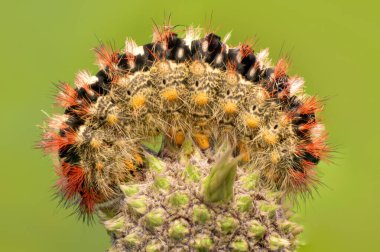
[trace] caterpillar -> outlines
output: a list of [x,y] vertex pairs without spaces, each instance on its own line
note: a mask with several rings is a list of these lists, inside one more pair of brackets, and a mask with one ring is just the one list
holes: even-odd
[[[79,206],[80,213],[91,215],[97,206],[122,196],[120,185],[126,181],[145,181],[147,148],[141,143],[158,136],[163,136],[165,145],[180,149],[186,140],[192,141],[204,154],[214,149],[227,138],[234,150],[234,155],[241,157],[239,169],[248,169],[259,173],[264,184],[270,188],[288,192],[309,192],[318,181],[318,175],[315,168],[319,161],[328,157],[327,134],[317,114],[323,107],[316,97],[306,95],[303,91],[304,80],[300,76],[288,76],[288,64],[285,59],[280,59],[275,65],[271,64],[268,48],[256,53],[249,43],[242,43],[234,47],[228,45],[226,40],[211,32],[201,36],[200,28],[188,27],[182,39],[176,32],[173,26],[168,25],[154,31],[153,42],[140,46],[128,37],[123,50],[113,50],[102,44],[95,51],[99,72],[92,76],[88,71],[82,71],[77,74],[73,87],[66,83],[61,83],[56,99],[59,106],[64,107],[64,114],[50,117],[39,146],[48,153],[57,154],[59,160],[57,188],[64,200]],[[154,155],[165,155],[160,148]]]

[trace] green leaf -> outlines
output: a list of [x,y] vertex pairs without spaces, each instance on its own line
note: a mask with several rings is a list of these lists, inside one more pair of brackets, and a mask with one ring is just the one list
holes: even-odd
[[162,148],[163,144],[163,136],[164,135],[160,134],[156,136],[155,136],[143,141],[141,141],[141,144],[145,147],[153,152],[153,153],[158,154]]
[[182,175],[185,179],[189,179],[194,182],[198,182],[200,179],[200,174],[197,167],[190,163],[185,167],[185,168]]
[[241,157],[233,158],[231,156],[233,150],[229,149],[224,154],[212,167],[209,175],[207,176],[203,185],[204,200],[207,202],[214,202],[227,201],[232,199],[233,193],[233,187],[236,175],[236,171],[238,162],[240,161]]
[[150,169],[154,171],[159,173],[163,171],[165,168],[165,166],[163,162],[159,159],[153,155],[152,155],[148,153],[145,156],[148,162],[149,169]]

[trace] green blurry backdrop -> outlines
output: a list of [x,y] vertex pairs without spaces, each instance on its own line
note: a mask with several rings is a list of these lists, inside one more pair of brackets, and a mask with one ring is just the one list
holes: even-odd
[[298,209],[298,220],[305,226],[301,251],[379,251],[380,227],[380,204],[379,103],[380,85],[379,81],[380,31],[379,4],[369,0],[355,1],[342,0],[296,1],[182,1],[130,1],[126,0],[114,1],[24,1],[14,0],[2,2],[0,51],[1,76],[0,101],[0,169],[0,251],[104,251],[109,244],[107,235],[100,225],[88,226],[70,216],[71,211],[57,207],[57,200],[53,199],[51,187],[55,180],[51,159],[32,147],[34,143],[39,138],[40,130],[36,127],[45,117],[41,110],[52,111],[54,88],[52,83],[61,80],[72,82],[76,72],[81,69],[88,69],[95,73],[94,57],[90,49],[98,44],[98,38],[122,48],[126,36],[133,37],[140,45],[151,40],[152,19],[161,24],[165,14],[172,14],[173,24],[188,25],[192,24],[204,26],[212,18],[213,25],[221,36],[232,30],[231,44],[235,44],[257,35],[256,49],[270,47],[272,57],[277,60],[280,55],[290,55],[292,62],[291,72],[302,75],[307,80],[307,92],[327,99],[326,108],[322,116],[330,133],[331,145],[337,149],[333,163],[320,165],[325,186],[321,186],[314,198],[301,203]]

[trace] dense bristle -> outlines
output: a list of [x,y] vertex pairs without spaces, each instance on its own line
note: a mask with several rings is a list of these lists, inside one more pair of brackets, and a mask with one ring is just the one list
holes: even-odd
[[83,212],[90,213],[100,204],[121,195],[119,185],[124,182],[144,180],[144,150],[141,143],[163,134],[172,148],[180,148],[186,139],[194,141],[203,152],[214,153],[216,146],[227,139],[234,148],[235,155],[243,155],[240,170],[248,167],[259,174],[268,187],[288,192],[306,191],[317,182],[315,165],[329,153],[326,143],[326,135],[316,115],[322,108],[317,99],[303,94],[303,79],[297,76],[289,76],[287,72],[289,66],[285,59],[280,59],[273,68],[269,59],[267,49],[255,54],[251,42],[245,42],[236,47],[230,47],[217,35],[211,32],[200,38],[198,29],[192,27],[188,28],[184,39],[180,38],[172,26],[154,27],[153,42],[139,47],[133,40],[127,39],[124,50],[115,50],[102,45],[95,50],[100,71],[94,76],[85,71],[79,72],[75,80],[76,89],[63,82],[56,100],[65,110],[65,117],[55,117],[50,121],[40,146],[50,153],[58,153],[62,165],[58,173],[60,177],[58,187],[67,201],[79,199],[79,205]]

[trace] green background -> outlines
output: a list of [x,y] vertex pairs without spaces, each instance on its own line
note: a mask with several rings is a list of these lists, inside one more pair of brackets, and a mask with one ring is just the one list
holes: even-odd
[[302,238],[305,244],[298,251],[379,251],[380,229],[380,200],[379,107],[380,85],[379,81],[380,39],[379,4],[369,0],[355,1],[342,0],[296,1],[139,1],[45,1],[41,0],[29,1],[12,0],[2,2],[0,49],[1,53],[0,124],[0,181],[0,251],[104,251],[110,243],[106,233],[100,225],[88,226],[70,216],[71,211],[58,207],[51,188],[55,180],[51,158],[43,156],[41,151],[33,149],[34,142],[39,138],[40,130],[36,127],[45,117],[41,110],[52,112],[53,95],[55,91],[52,83],[61,80],[72,82],[76,71],[87,68],[95,74],[94,56],[90,49],[98,44],[98,38],[122,48],[126,36],[132,37],[140,44],[151,41],[152,19],[161,25],[165,15],[172,14],[173,24],[188,25],[192,24],[204,26],[212,18],[212,25],[221,36],[232,30],[231,44],[237,45],[241,41],[257,36],[256,49],[270,47],[273,59],[289,54],[292,61],[291,72],[304,76],[307,86],[307,92],[327,99],[322,117],[330,133],[330,142],[336,151],[330,164],[324,163],[319,166],[325,185],[320,187],[314,198],[301,202],[297,208],[298,220],[306,227]]

